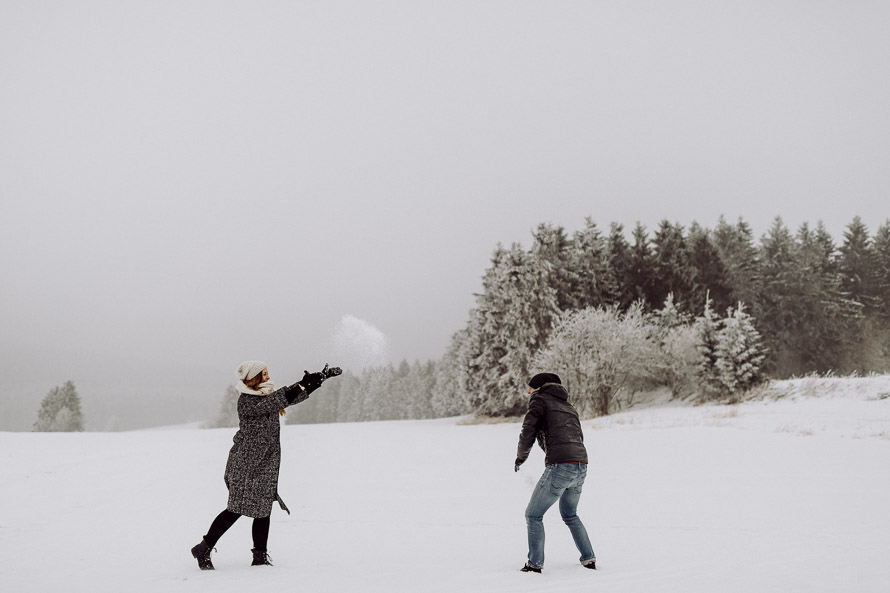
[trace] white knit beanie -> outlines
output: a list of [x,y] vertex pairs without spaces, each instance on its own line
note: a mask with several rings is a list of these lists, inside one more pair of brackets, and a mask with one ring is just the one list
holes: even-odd
[[253,360],[249,360],[241,363],[236,372],[238,377],[241,381],[248,381],[260,374],[267,366],[266,364],[260,361]]

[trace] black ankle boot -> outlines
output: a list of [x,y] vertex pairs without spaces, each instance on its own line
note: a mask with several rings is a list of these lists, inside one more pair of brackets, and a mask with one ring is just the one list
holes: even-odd
[[193,557],[197,559],[200,570],[215,570],[210,557],[212,549],[203,538],[200,543],[193,547],[191,550]]
[[265,565],[272,566],[271,559],[265,550],[254,549],[252,549],[253,557],[252,566],[256,566]]

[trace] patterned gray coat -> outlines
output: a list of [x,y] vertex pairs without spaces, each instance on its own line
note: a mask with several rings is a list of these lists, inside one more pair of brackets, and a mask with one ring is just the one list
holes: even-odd
[[229,492],[227,511],[254,518],[261,518],[270,516],[273,502],[280,499],[277,490],[281,455],[279,410],[307,399],[309,395],[295,384],[277,390],[268,395],[241,394],[238,401],[239,429],[233,439],[234,444],[229,453],[224,479]]

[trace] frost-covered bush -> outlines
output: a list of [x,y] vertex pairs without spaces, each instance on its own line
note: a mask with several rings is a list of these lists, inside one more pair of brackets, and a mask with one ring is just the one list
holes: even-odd
[[661,360],[661,380],[670,388],[672,397],[676,398],[685,396],[694,390],[699,359],[695,328],[690,325],[682,325],[670,329],[665,332],[660,342]]
[[545,348],[534,359],[534,372],[548,371],[559,374],[581,416],[607,415],[615,407],[620,396],[633,388],[634,383],[654,376],[658,370],[658,349],[653,339],[655,328],[643,312],[642,305],[637,302],[623,314],[616,307],[602,308],[588,308],[567,313],[559,318]]
[[669,294],[662,309],[654,312],[653,318],[657,327],[656,340],[660,352],[658,382],[670,388],[672,397],[681,397],[694,389],[699,355],[697,350],[696,329],[691,325],[689,315],[680,311],[675,303],[673,294]]

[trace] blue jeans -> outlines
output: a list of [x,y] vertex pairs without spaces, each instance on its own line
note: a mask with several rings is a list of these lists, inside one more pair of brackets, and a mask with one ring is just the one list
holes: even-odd
[[587,465],[563,464],[549,464],[546,468],[532,495],[525,513],[528,535],[528,564],[537,568],[542,568],[544,563],[544,549],[545,539],[543,515],[558,499],[561,517],[570,530],[576,546],[581,554],[580,560],[583,564],[596,558],[586,530],[576,511],[587,472]]

